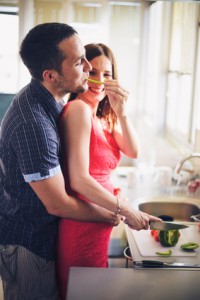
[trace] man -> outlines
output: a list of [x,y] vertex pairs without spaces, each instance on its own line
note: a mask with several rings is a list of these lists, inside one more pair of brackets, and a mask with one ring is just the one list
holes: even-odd
[[2,277],[5,299],[43,299],[57,299],[57,292],[55,283],[54,264],[54,251],[58,217],[67,217],[82,220],[115,222],[116,218],[115,214],[98,207],[86,205],[83,201],[79,201],[67,195],[65,191],[64,182],[59,163],[60,142],[56,126],[57,119],[63,107],[59,104],[65,94],[71,91],[83,91],[87,89],[87,79],[90,66],[85,57],[85,50],[74,29],[67,25],[54,23],[39,25],[32,29],[22,43],[20,53],[33,78],[30,84],[20,91],[9,108],[2,123],[0,144],[1,150],[0,179],[0,242],[1,246],[0,273]]
[[126,218],[126,223],[136,229],[147,228],[149,219],[147,215],[131,210],[125,202],[120,204],[118,198],[116,204],[112,201],[104,208],[84,202],[66,194],[64,181],[59,162],[60,156],[60,142],[57,127],[57,121],[62,108],[61,101],[68,92],[83,92],[88,89],[87,80],[91,67],[85,56],[85,50],[76,32],[71,26],[60,23],[46,23],[34,27],[27,35],[21,45],[20,54],[32,77],[31,82],[17,94],[5,115],[1,125],[0,148],[0,274],[2,278],[5,300],[58,299],[55,276],[55,248],[57,228],[57,224],[60,217],[65,217],[82,221],[109,222],[118,224],[119,219],[116,213],[120,211]]

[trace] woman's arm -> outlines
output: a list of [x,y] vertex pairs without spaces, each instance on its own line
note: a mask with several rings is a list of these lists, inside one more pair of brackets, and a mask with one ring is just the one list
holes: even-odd
[[63,153],[65,162],[68,164],[69,179],[70,183],[70,187],[75,191],[88,199],[93,202],[104,207],[109,210],[115,212],[117,211],[117,204],[116,197],[111,193],[99,184],[89,173],[89,165],[90,157],[89,159],[90,148],[91,120],[91,109],[87,104],[80,100],[77,100],[71,103],[65,113],[62,125],[62,135],[64,138],[62,142],[64,147],[64,151]]
[[117,126],[114,130],[113,135],[118,145],[120,150],[126,155],[129,157],[133,158],[137,158],[139,156],[140,150],[140,145],[139,138],[135,129],[132,125],[130,120],[127,115],[123,115],[118,117],[119,122],[121,127]]
[[108,96],[110,104],[117,116],[118,120],[118,124],[114,130],[113,135],[120,149],[123,153],[129,157],[136,158],[138,157],[140,150],[140,144],[138,136],[127,115],[126,110],[126,105],[128,97],[128,92],[122,88],[120,84],[115,80],[106,80],[104,84],[106,92]]

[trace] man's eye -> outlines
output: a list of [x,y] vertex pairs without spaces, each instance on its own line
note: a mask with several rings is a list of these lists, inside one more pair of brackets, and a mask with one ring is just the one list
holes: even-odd
[[77,61],[76,65],[78,66],[83,64],[84,59],[81,59]]

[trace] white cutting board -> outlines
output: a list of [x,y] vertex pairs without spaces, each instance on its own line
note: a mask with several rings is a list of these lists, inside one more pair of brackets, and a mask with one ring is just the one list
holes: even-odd
[[200,233],[198,230],[197,226],[193,225],[192,225],[185,229],[180,230],[181,235],[177,244],[173,247],[163,247],[159,242],[155,241],[154,237],[151,235],[151,231],[149,230],[144,230],[138,231],[132,230],[132,233],[136,242],[139,251],[141,256],[158,256],[155,252],[162,251],[166,251],[169,249],[173,250],[172,251],[172,255],[170,256],[195,256],[197,255],[197,251],[200,251],[199,248],[193,252],[189,252],[185,251],[180,248],[180,245],[189,242],[195,242],[199,244],[200,244]]

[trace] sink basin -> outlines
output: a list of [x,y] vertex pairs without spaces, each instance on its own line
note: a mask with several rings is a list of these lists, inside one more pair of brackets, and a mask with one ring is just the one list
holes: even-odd
[[[198,202],[192,201],[192,199],[172,198],[165,198],[163,199],[148,199],[148,201],[143,199],[144,200],[139,201],[138,205],[138,209],[149,214],[160,217],[167,221],[171,221],[175,220],[191,222],[193,221],[191,218],[192,215],[196,215],[200,213],[200,209],[198,203]],[[200,200],[198,200],[198,201],[200,205]]]

